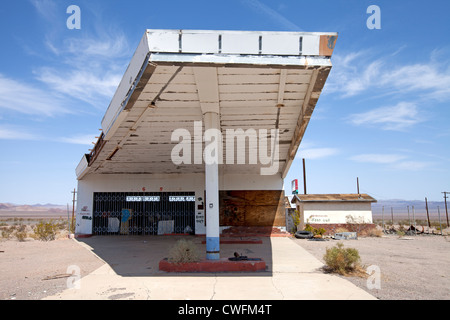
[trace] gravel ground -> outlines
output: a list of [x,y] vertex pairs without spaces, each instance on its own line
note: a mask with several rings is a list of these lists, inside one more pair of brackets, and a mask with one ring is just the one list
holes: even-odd
[[81,277],[95,270],[101,266],[103,262],[73,240],[66,238],[49,242],[45,242],[29,239],[23,243],[16,240],[4,240],[0,241],[0,300],[38,300],[66,289],[69,275],[67,273],[69,266],[78,265]]
[[323,262],[323,257],[327,248],[333,247],[339,242],[343,243],[344,247],[355,248],[359,251],[362,263],[366,268],[372,265],[380,267],[380,289],[369,289],[367,284],[373,286],[375,277],[374,273],[369,279],[354,277],[344,277],[348,280],[381,300],[450,300],[450,237],[431,235],[408,236],[401,238],[395,235],[388,235],[382,237],[358,238],[358,240],[344,240],[314,241],[294,239],[295,242]]

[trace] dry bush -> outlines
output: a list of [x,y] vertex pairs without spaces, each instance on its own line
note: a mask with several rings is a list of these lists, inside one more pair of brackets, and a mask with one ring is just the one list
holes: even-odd
[[53,223],[53,221],[48,221],[50,222],[41,222],[34,227],[34,230],[35,238],[42,241],[50,241],[55,240],[59,228],[58,224]]
[[16,228],[16,232],[15,235],[17,239],[21,242],[25,241],[25,238],[26,240],[28,234],[27,233],[27,226],[25,225],[21,225]]
[[383,230],[378,228],[371,228],[365,229],[361,231],[359,236],[364,237],[382,237],[383,235]]
[[347,228],[343,227],[338,227],[335,231],[335,233],[340,233],[349,232],[349,230]]
[[295,210],[291,215],[293,221],[294,227],[292,231],[292,233],[295,233],[297,230],[299,224],[300,226],[300,212],[297,210]]
[[5,239],[10,239],[10,238],[12,235],[15,229],[16,228],[8,226],[6,227],[2,227],[1,234],[2,238]]
[[190,240],[186,240],[182,239],[177,242],[172,248],[169,253],[169,259],[168,257],[169,262],[176,263],[182,263],[197,262],[201,260],[199,251],[197,247],[194,242]]
[[358,250],[353,248],[344,248],[344,245],[342,243],[338,243],[335,247],[325,249],[327,250],[323,258],[326,264],[324,269],[328,272],[337,273],[341,275],[355,275],[364,277],[368,275],[366,273],[361,265],[361,261]]

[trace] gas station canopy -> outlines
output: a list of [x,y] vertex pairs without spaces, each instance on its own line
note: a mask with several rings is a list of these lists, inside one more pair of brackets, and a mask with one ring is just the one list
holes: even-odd
[[[294,158],[331,68],[331,57],[337,37],[336,33],[223,31],[159,30],[147,30],[134,55],[102,120],[102,133],[90,154],[84,155],[76,170],[77,178],[81,181],[86,175],[109,174],[149,174],[204,173],[204,165],[196,161],[195,146],[204,142],[196,136],[195,123],[202,123],[204,113],[213,112],[219,115],[219,129],[225,135],[228,129],[243,130],[278,129],[278,172],[284,179]],[[193,140],[192,164],[173,164],[171,153],[178,141],[172,141],[172,133],[179,128],[188,130]],[[262,165],[253,163],[234,165],[225,163],[219,169],[226,173],[258,173]],[[255,146],[250,144],[236,147],[244,149],[247,157]],[[224,159],[227,151],[224,147]]]

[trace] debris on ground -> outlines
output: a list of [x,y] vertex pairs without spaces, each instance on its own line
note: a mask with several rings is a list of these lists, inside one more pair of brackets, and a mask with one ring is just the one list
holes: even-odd
[[422,231],[418,231],[418,229],[411,225],[409,229],[405,232],[406,235],[410,235],[423,234],[424,232],[424,228],[422,225]]
[[67,278],[73,275],[69,274],[57,274],[59,275],[49,276],[48,276],[42,279],[44,281],[50,280],[54,280],[63,278]]
[[334,238],[336,240],[356,240],[358,239],[357,234],[356,232],[342,232],[338,233],[335,233]]
[[230,261],[261,261],[261,259],[259,258],[248,258],[247,256],[243,256],[239,254],[236,252],[234,252],[234,257],[230,258],[227,259]]

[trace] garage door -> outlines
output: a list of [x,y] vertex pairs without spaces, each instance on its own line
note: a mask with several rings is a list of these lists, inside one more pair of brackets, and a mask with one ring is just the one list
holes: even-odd
[[174,234],[195,233],[195,192],[126,193],[94,192],[93,235],[151,235]]

